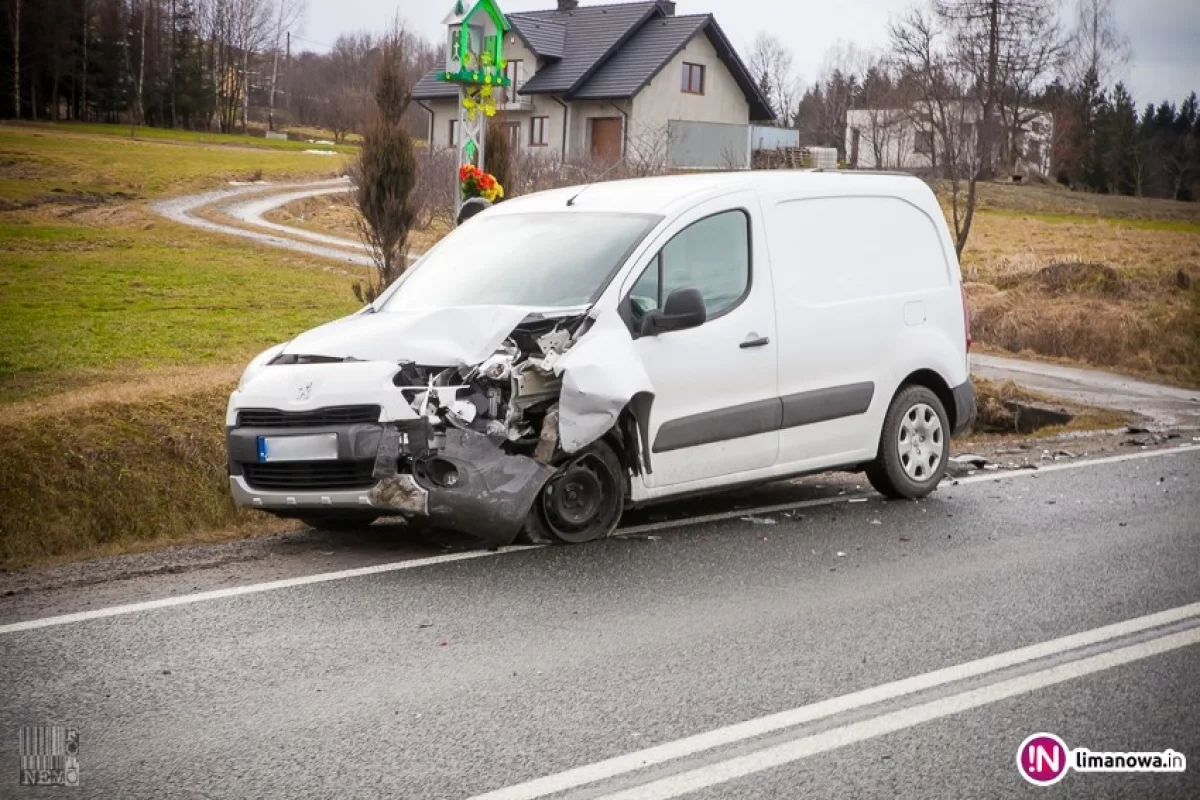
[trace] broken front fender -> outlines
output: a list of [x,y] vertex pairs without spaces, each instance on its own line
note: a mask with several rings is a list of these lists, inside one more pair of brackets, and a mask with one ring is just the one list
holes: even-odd
[[625,323],[614,310],[601,313],[592,326],[554,365],[555,372],[562,377],[559,423],[560,446],[567,453],[576,452],[602,437],[616,425],[621,413],[627,406],[631,407],[637,419],[641,437],[644,443],[648,434],[649,412],[654,396],[654,390]]

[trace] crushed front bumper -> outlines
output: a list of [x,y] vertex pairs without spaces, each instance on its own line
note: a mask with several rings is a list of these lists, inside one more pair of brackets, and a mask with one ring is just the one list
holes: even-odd
[[[264,431],[252,428],[231,428],[227,433],[231,492],[237,505],[289,516],[343,511],[405,516],[425,526],[461,533],[486,546],[510,544],[520,531],[540,491],[555,469],[528,457],[507,454],[492,439],[474,431],[451,429],[433,436],[425,420],[407,421],[287,431],[294,434],[338,433],[339,460],[323,463],[328,467],[359,467],[359,485],[344,487],[309,485],[290,487],[255,485],[254,473],[258,438]],[[320,473],[310,480],[321,481]]]

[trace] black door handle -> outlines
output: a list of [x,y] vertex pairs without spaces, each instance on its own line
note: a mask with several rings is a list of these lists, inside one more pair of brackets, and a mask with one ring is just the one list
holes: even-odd
[[765,337],[761,337],[754,339],[749,339],[743,342],[738,346],[742,349],[747,349],[765,346],[769,344],[769,338]]

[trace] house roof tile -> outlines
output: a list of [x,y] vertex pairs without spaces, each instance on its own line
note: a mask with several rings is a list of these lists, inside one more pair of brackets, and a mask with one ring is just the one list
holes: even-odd
[[[519,91],[522,95],[552,93],[571,99],[612,99],[633,97],[698,33],[703,30],[749,101],[751,120],[770,120],[774,116],[750,74],[712,15],[666,16],[657,2],[637,2],[604,5],[581,6],[565,12],[556,9],[508,14],[515,31],[544,63]],[[414,85],[413,98],[420,100],[452,99],[457,96],[456,86],[437,79],[439,70],[433,70]]]

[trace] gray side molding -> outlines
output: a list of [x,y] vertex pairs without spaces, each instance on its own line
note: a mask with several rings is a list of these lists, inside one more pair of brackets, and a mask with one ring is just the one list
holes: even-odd
[[657,453],[749,436],[779,430],[782,414],[780,399],[776,398],[703,413],[671,421],[660,426],[652,451]]
[[782,429],[817,423],[865,413],[870,407],[875,388],[872,382],[859,383],[822,389],[790,395],[782,399],[783,406]]

